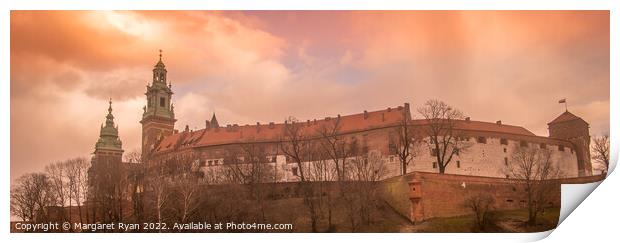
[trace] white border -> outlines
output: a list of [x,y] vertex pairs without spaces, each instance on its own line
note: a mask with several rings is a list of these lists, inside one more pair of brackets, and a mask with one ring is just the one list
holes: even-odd
[[[0,46],[0,110],[5,114],[10,114],[10,82],[9,69],[10,47],[9,42],[10,10],[39,9],[166,9],[174,10],[183,9],[215,9],[226,10],[249,9],[353,9],[360,10],[383,9],[409,9],[426,10],[433,9],[456,10],[507,10],[511,9],[528,10],[576,10],[580,9],[599,10],[611,10],[611,72],[610,77],[611,107],[618,107],[618,75],[617,71],[618,63],[617,33],[618,23],[617,5],[613,5],[611,0],[555,0],[551,1],[529,0],[472,0],[468,1],[456,0],[422,1],[418,2],[390,0],[342,0],[338,1],[324,0],[305,1],[271,0],[253,1],[249,0],[209,1],[194,1],[134,0],[130,1],[112,0],[107,1],[47,0],[5,0],[0,2],[1,15]],[[82,242],[86,241],[105,242],[114,239],[145,241],[169,241],[179,239],[193,241],[248,241],[271,242],[275,241],[314,242],[325,239],[344,241],[400,241],[404,240],[429,241],[457,241],[462,242],[489,241],[530,241],[540,239],[550,233],[528,234],[333,234],[329,235],[319,234],[125,234],[68,234],[43,236],[36,234],[9,234],[8,220],[0,220],[4,236],[16,241],[61,240],[65,242]],[[549,239],[555,242],[578,239],[587,240],[595,240],[612,239],[615,232],[616,219],[618,219],[617,200],[618,176],[614,174],[609,177],[574,214],[567,218]],[[0,153],[3,157],[4,167],[0,174],[5,180],[0,192],[0,203],[4,206],[0,213],[0,218],[9,219],[10,130],[10,119],[5,115],[0,121],[0,134],[4,135],[0,140]],[[611,126],[611,130],[613,162],[618,160],[618,134],[617,127]],[[618,114],[611,109],[611,124],[618,124]]]

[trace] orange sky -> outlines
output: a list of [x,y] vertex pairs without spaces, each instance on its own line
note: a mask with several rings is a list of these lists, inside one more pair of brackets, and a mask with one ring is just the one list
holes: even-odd
[[206,119],[215,111],[221,124],[281,121],[290,114],[303,120],[393,107],[409,101],[414,109],[429,98],[439,98],[460,109],[474,120],[496,121],[523,126],[537,134],[547,136],[546,124],[564,110],[557,100],[567,98],[570,110],[590,123],[592,134],[608,133],[609,129],[609,11],[251,11],[233,12],[167,11],[161,12],[11,11],[11,180],[27,172],[42,170],[47,163],[76,156],[89,156],[98,137],[99,127],[106,113],[108,96],[114,100],[114,112],[125,151],[138,150],[140,135],[140,118],[145,101],[144,92],[159,49],[164,49],[164,59],[175,94],[173,98],[179,129],[188,124],[195,129],[202,128]]

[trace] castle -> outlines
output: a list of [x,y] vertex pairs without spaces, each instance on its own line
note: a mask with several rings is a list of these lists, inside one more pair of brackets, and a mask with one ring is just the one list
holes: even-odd
[[[142,123],[142,161],[146,165],[155,161],[167,160],[175,157],[191,155],[194,170],[211,183],[230,183],[223,176],[231,163],[252,163],[236,153],[231,161],[231,151],[246,145],[260,145],[264,164],[270,166],[271,182],[286,182],[299,181],[301,172],[300,164],[308,166],[322,159],[326,156],[302,155],[303,163],[294,163],[290,155],[284,152],[282,143],[287,127],[296,126],[303,135],[302,140],[321,140],[321,129],[338,126],[337,135],[346,141],[353,141],[359,146],[358,153],[366,158],[371,157],[380,162],[383,170],[379,179],[384,179],[399,175],[403,170],[397,154],[394,142],[394,129],[406,121],[407,126],[422,128],[429,125],[429,121],[424,119],[411,119],[409,104],[376,111],[363,111],[362,113],[302,121],[291,120],[280,123],[245,125],[234,124],[222,126],[214,113],[210,120],[205,121],[205,128],[191,131],[187,126],[181,132],[175,129],[175,117],[171,84],[167,80],[167,71],[160,53],[159,60],[154,67],[152,81],[146,88],[146,105],[143,109]],[[567,111],[548,123],[549,137],[537,136],[523,127],[504,124],[500,121],[494,122],[475,121],[468,118],[454,121],[454,129],[460,131],[459,139],[469,146],[467,150],[456,154],[445,170],[446,174],[509,178],[506,168],[513,152],[517,147],[532,146],[549,149],[555,166],[561,169],[563,177],[572,178],[592,175],[589,148],[589,124],[582,119]],[[111,103],[110,108],[93,156],[93,166],[111,166],[110,161],[121,162],[123,152],[117,129],[114,125]],[[424,145],[419,147],[405,171],[438,172],[434,149]],[[424,144],[431,142],[428,138],[421,138]]]

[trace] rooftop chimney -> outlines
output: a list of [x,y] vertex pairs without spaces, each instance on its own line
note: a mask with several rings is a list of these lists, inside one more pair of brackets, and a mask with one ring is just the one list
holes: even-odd
[[497,126],[498,125],[502,125],[502,124],[501,120],[497,120],[499,121],[496,121]]
[[330,119],[330,117],[325,117],[325,121],[329,121]]
[[466,117],[465,120],[466,121],[470,122],[468,121],[470,121],[470,117]]
[[391,107],[388,107],[387,110],[389,112],[391,112]]
[[368,117],[368,113],[365,109],[364,111],[364,119],[367,119]]
[[189,132],[189,127],[190,126],[186,125],[184,131],[185,132]]
[[257,133],[260,132],[260,124],[258,121],[256,124]]
[[211,128],[210,121],[209,120],[205,120],[205,128],[207,129]]
[[269,124],[269,128],[272,129],[273,129],[275,125],[274,126],[274,122],[270,122]]
[[307,121],[307,126],[310,126],[311,124],[309,118]]

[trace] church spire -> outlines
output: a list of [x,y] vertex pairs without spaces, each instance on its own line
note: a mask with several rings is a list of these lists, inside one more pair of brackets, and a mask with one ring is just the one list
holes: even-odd
[[159,84],[163,84],[164,86],[168,83],[166,81],[167,71],[165,65],[162,60],[162,51],[160,48],[159,53],[159,59],[155,66],[154,65],[153,74],[153,85]]
[[216,128],[220,127],[219,126],[215,113],[214,112],[210,122],[211,127]]
[[100,132],[100,137],[98,141],[95,146],[96,150],[105,149],[110,150],[122,150],[122,143],[119,138],[118,133],[118,127],[114,123],[114,117],[112,113],[113,109],[112,108],[112,101],[110,97],[109,102],[108,113],[106,116],[105,126],[102,125]]
[[112,101],[110,97],[109,102],[109,104],[108,113],[106,117],[106,126],[114,126],[114,120],[113,122],[114,116],[112,114]]

